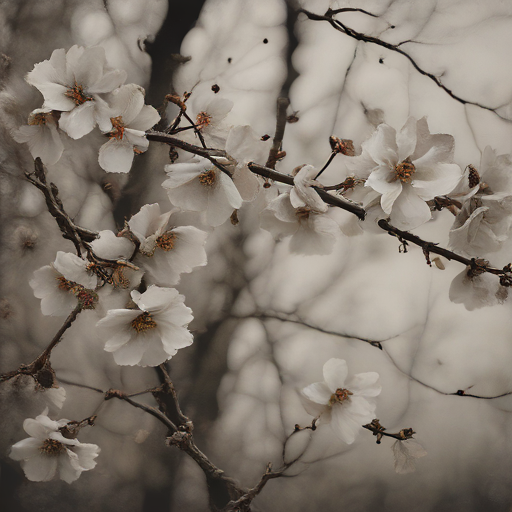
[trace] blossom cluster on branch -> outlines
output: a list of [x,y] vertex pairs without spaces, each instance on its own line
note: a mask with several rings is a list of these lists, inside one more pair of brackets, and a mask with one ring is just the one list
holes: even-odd
[[[25,79],[42,93],[45,101],[13,135],[16,141],[28,144],[31,155],[51,168],[63,155],[62,136],[80,139],[97,127],[108,140],[99,148],[98,163],[106,172],[129,173],[135,156],[148,150],[150,140],[170,145],[170,162],[165,165],[162,185],[171,203],[167,209],[158,204],[146,204],[116,232],[106,230],[84,236],[64,213],[64,208],[42,170],[27,177],[43,191],[61,228],[68,221],[68,238],[73,240],[77,254],[58,251],[54,262],[36,270],[30,282],[44,315],[65,316],[86,310],[117,365],[160,366],[194,341],[188,326],[194,317],[177,288],[181,275],[207,263],[206,244],[209,231],[227,222],[238,223],[238,211],[251,201],[258,204],[261,227],[278,239],[288,238],[291,253],[318,256],[331,253],[343,233],[334,210],[339,207],[356,214],[354,221],[363,230],[393,233],[406,248],[407,240],[421,246],[429,264],[429,253],[439,251],[435,245],[407,233],[431,220],[433,211],[446,209],[455,215],[449,243],[460,255],[443,249],[443,254],[467,265],[451,284],[450,298],[470,309],[505,301],[512,281],[512,268],[493,269],[483,257],[501,248],[512,228],[512,158],[486,147],[479,169],[469,166],[464,172],[454,161],[454,138],[447,134],[431,134],[426,119],[409,118],[399,131],[384,123],[356,150],[352,141],[331,137],[332,153],[323,169],[305,162],[286,175],[274,170],[275,164],[284,167],[285,154],[249,127],[228,124],[232,101],[221,96],[168,95],[165,99],[180,108],[176,118],[161,132],[151,130],[161,119],[155,108],[145,104],[143,88],[135,84],[125,84],[126,73],[108,68],[103,48],[74,46],[68,50],[55,50],[49,60],[37,64]],[[378,436],[391,436],[397,440],[393,448],[399,472],[411,471],[411,460],[424,455],[422,449],[413,450],[412,429],[403,429],[401,434],[388,434],[375,418],[376,398],[382,390],[375,372],[357,374],[347,381],[348,369],[344,360],[330,359],[323,367],[324,380],[302,389],[303,407],[315,418],[310,428],[329,423],[341,442],[352,444],[363,423]],[[10,457],[21,461],[30,480],[49,480],[58,471],[68,483],[93,466],[100,449],[79,443],[75,436],[65,436],[68,420],[51,421],[45,413],[23,424],[31,438],[14,444]],[[337,155],[343,154],[345,172],[337,185],[322,185],[322,173]],[[201,228],[173,224],[176,212],[197,212]],[[48,363],[52,344],[40,361]]]

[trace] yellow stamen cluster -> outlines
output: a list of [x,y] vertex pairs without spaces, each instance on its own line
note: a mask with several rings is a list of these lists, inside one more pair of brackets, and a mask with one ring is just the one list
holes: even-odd
[[354,394],[350,391],[346,389],[342,388],[338,388],[331,396],[329,400],[329,404],[332,406],[336,403],[342,403],[345,401],[350,401],[350,396]]
[[81,105],[87,101],[92,101],[93,99],[92,97],[87,95],[83,90],[83,86],[79,85],[75,82],[74,86],[70,88],[66,91],[65,96],[69,98],[74,101],[77,106]]
[[108,134],[108,136],[110,139],[114,138],[120,140],[123,138],[125,129],[124,126],[122,116],[117,116],[119,117],[110,118],[113,128]]
[[199,180],[202,185],[209,187],[213,186],[216,180],[216,175],[214,169],[212,169],[202,173],[199,177]]
[[148,330],[156,328],[157,324],[156,323],[148,312],[144,312],[135,318],[131,323],[131,327],[139,333],[144,332]]
[[196,128],[199,130],[203,129],[211,123],[211,115],[208,114],[204,111],[201,112],[200,111],[196,118]]
[[175,241],[177,237],[176,236],[172,231],[168,231],[163,234],[156,239],[156,245],[165,251],[169,251],[173,249]]
[[394,170],[395,174],[393,181],[395,181],[398,179],[403,183],[410,183],[412,175],[414,174],[416,170],[414,165],[408,158],[396,166]]
[[59,441],[52,439],[46,439],[40,447],[39,450],[41,453],[47,456],[52,456],[52,457],[60,455],[62,453],[66,450],[65,446]]

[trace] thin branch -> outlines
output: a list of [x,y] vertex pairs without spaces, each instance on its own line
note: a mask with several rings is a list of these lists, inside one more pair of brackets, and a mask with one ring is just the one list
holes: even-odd
[[[413,67],[421,74],[432,80],[436,85],[442,89],[451,97],[460,103],[466,105],[466,104],[473,105],[492,112],[502,119],[509,121],[511,120],[499,115],[496,111],[497,107],[494,108],[464,99],[457,95],[442,83],[440,79],[433,74],[426,71],[420,67],[412,57],[397,45],[393,45],[375,37],[363,34],[352,29],[333,17],[336,12],[329,9],[325,15],[319,15],[311,12],[305,9],[299,9],[298,13],[304,13],[310,19],[316,21],[326,21],[335,29],[356,40],[372,43],[398,53],[402,55],[409,60]],[[366,14],[374,16],[370,13],[366,12]]]
[[277,320],[283,322],[298,324],[313,330],[315,330],[324,334],[362,341],[382,350],[382,342],[388,340],[377,341],[334,331],[327,330],[313,325],[298,318],[291,318],[289,315],[269,312],[255,312],[255,313],[243,316],[235,316],[239,319],[243,319],[254,318],[264,320]]
[[[355,203],[349,202],[336,196],[329,194],[320,188],[316,187],[311,187],[316,190],[324,202],[331,205],[339,207],[357,216],[359,219],[364,220],[366,214],[365,209]],[[279,172],[264,166],[259,165],[255,163],[251,162],[247,165],[251,171],[256,174],[266,178],[293,186],[294,184],[293,177]]]
[[82,307],[79,303],[66,319],[64,323],[43,352],[31,363],[27,365],[22,365],[16,370],[0,375],[0,382],[6,381],[19,375],[30,375],[34,376],[37,372],[41,370],[48,360],[51,354],[51,352],[61,340],[63,335],[75,320],[80,312],[82,311]]

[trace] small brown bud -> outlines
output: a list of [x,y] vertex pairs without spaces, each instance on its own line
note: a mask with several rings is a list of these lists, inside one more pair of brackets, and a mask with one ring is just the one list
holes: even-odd
[[348,139],[341,139],[334,136],[330,136],[329,141],[331,148],[334,153],[339,153],[343,154],[347,156],[355,156],[355,151],[353,141]]

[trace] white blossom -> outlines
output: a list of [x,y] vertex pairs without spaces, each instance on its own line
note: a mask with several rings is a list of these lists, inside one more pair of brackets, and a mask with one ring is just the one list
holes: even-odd
[[101,334],[106,340],[105,351],[113,353],[115,362],[120,365],[156,366],[168,360],[177,353],[178,349],[188,346],[193,343],[193,337],[187,328],[188,324],[193,318],[191,310],[183,304],[185,298],[172,288],[163,288],[153,285],[142,294],[134,290],[131,294],[132,300],[137,305],[137,309],[116,309],[108,311],[107,315],[96,324]]
[[77,305],[77,299],[85,309],[94,307],[95,297],[94,290],[97,284],[97,276],[90,271],[88,262],[71,253],[66,253],[59,251],[53,264],[45,266],[35,271],[33,277],[29,283],[34,291],[34,295],[41,300],[41,310],[44,315],[57,316],[67,316]]
[[261,165],[265,165],[270,148],[270,141],[261,141],[250,126],[232,126],[227,138],[225,149],[227,154],[234,160],[228,168],[232,173],[232,178],[241,196],[244,201],[253,201],[261,188],[261,181],[255,174],[250,171],[247,165],[250,161]]
[[172,204],[185,211],[191,211],[202,212],[203,223],[212,226],[218,226],[224,223],[231,215],[235,209],[239,209],[244,201],[230,176],[214,166],[211,162],[204,158],[195,157],[189,162],[165,165],[165,169],[168,175],[168,179],[162,183]]
[[104,48],[98,46],[86,48],[75,45],[70,48],[67,53],[62,49],[55,49],[50,58],[35,65],[33,70],[27,74],[26,79],[28,83],[36,87],[44,96],[43,108],[62,112],[58,125],[71,137],[77,139],[89,133],[97,123],[105,123],[105,115],[108,105],[100,95],[111,92],[126,80],[126,72],[122,70],[112,70],[107,67]]
[[147,273],[148,283],[169,286],[175,285],[179,282],[181,273],[190,273],[194,267],[207,265],[207,257],[204,247],[207,237],[207,233],[192,226],[186,226],[168,227],[169,220],[173,210],[162,214],[158,204],[144,205],[138,213],[133,216],[128,223],[129,229],[140,243],[139,252],[135,260]]
[[381,393],[381,386],[378,382],[379,375],[374,372],[356,374],[346,382],[348,370],[345,360],[333,358],[324,364],[323,371],[324,381],[311,384],[302,390],[302,401],[307,412],[318,419],[319,424],[330,424],[332,429],[339,438],[348,444],[353,443],[358,432],[362,425],[371,421],[375,416],[375,404],[373,399]]
[[414,440],[409,439],[407,440],[398,440],[392,445],[392,449],[394,457],[394,466],[396,473],[403,474],[410,473],[415,471],[415,459],[417,459],[427,455],[427,453],[423,446]]
[[324,214],[307,207],[294,208],[291,203],[289,193],[283,193],[269,203],[267,207],[260,213],[260,226],[271,233],[277,240],[290,236],[290,251],[297,254],[310,255],[323,255],[331,253],[339,232],[339,228],[336,222]]
[[454,143],[452,135],[440,134],[431,135],[425,117],[417,121],[410,117],[398,134],[391,126],[381,124],[369,140],[363,143],[361,158],[354,157],[351,163],[352,167],[358,163],[360,164],[360,177],[369,172],[364,186],[370,187],[381,195],[380,201],[383,211],[390,216],[391,223],[401,229],[412,229],[428,221],[431,217],[430,207],[424,202],[451,192],[461,179],[462,172],[458,165],[452,163]]
[[101,146],[98,160],[101,167],[108,172],[120,172],[125,173],[130,171],[135,153],[137,154],[145,152],[150,145],[145,135],[145,131],[151,128],[160,120],[160,116],[154,107],[144,104],[144,89],[136,84],[127,84],[114,91],[109,98],[110,107],[108,113],[110,120],[110,127],[104,126],[101,130],[108,133],[109,141]]
[[233,107],[233,102],[227,99],[216,97],[210,99],[206,96],[201,96],[197,98],[192,97],[192,103],[187,111],[193,118],[196,128],[202,135],[208,147],[219,147],[224,145],[229,131],[230,126],[223,122],[226,117]]
[[488,145],[482,154],[480,165],[480,180],[472,187],[466,184],[466,200],[457,216],[450,232],[450,246],[455,250],[468,256],[480,256],[499,250],[507,239],[512,225],[512,161],[509,155],[498,155]]
[[303,166],[294,177],[294,186],[290,192],[290,199],[291,203],[294,208],[307,207],[319,212],[325,213],[328,209],[327,205],[320,197],[317,191],[311,187],[315,186],[320,187],[322,186],[315,178],[318,172],[312,165],[307,164]]
[[480,308],[504,303],[508,295],[508,289],[500,285],[498,277],[486,272],[480,273],[469,267],[467,267],[454,278],[450,286],[449,293],[449,297],[452,302],[459,304],[464,304],[465,308],[470,311]]
[[99,455],[100,449],[96,444],[81,443],[77,439],[65,437],[62,433],[62,429],[68,424],[70,420],[62,419],[55,422],[48,417],[48,407],[42,413],[34,419],[29,418],[24,421],[23,428],[30,437],[19,441],[11,447],[10,458],[20,461],[26,477],[32,481],[50,481],[59,471],[59,477],[66,482],[70,483],[78,479],[82,472],[92,469],[96,466],[95,458]]
[[14,139],[19,143],[27,143],[31,154],[34,159],[39,157],[45,165],[53,165],[61,158],[64,147],[58,132],[57,123],[55,116],[50,109],[36,109],[30,115],[28,119],[28,125],[21,126],[20,128],[12,133]]

